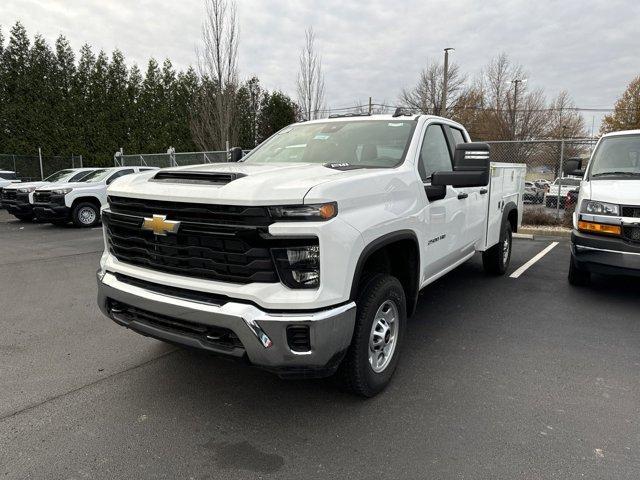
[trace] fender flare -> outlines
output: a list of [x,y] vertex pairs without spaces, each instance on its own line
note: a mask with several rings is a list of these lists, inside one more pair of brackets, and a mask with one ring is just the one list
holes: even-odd
[[359,283],[363,272],[364,266],[369,258],[377,251],[386,246],[398,241],[409,240],[415,243],[417,255],[417,263],[414,268],[415,274],[415,280],[413,288],[405,293],[407,300],[407,315],[411,316],[415,310],[418,298],[420,277],[420,246],[417,235],[414,230],[401,230],[388,233],[373,240],[364,247],[357,261],[351,285],[349,300],[355,300]]
[[[504,225],[504,221],[508,221],[508,218],[512,211],[516,210],[516,214],[517,216],[517,211],[518,209],[516,204],[512,201],[509,201],[504,207],[503,212],[502,221],[501,225]],[[517,232],[518,225],[517,224],[517,218],[513,230],[514,233]]]

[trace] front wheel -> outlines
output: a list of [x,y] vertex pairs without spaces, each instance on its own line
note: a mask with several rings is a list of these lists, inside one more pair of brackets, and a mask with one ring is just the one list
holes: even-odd
[[93,204],[88,202],[86,203],[80,203],[74,207],[72,214],[72,220],[75,226],[80,227],[94,227],[100,220],[100,215],[99,208]]
[[590,272],[579,267],[572,256],[570,261],[570,265],[569,269],[568,278],[569,283],[574,286],[585,286],[589,284],[591,279],[591,275]]
[[344,386],[353,393],[366,397],[372,397],[384,389],[390,381],[397,365],[406,321],[406,302],[404,290],[398,279],[387,274],[377,274],[368,280],[360,290],[357,299],[357,314],[352,341],[340,368],[340,372]]
[[504,221],[498,243],[486,251],[482,253],[483,267],[485,272],[494,275],[503,275],[506,271],[510,263],[512,248],[512,229],[510,221]]

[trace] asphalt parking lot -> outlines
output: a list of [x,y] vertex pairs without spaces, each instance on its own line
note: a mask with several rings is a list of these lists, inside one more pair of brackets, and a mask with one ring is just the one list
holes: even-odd
[[[640,477],[640,282],[629,278],[595,278],[592,287],[577,290],[566,283],[569,249],[565,239],[517,278],[485,276],[477,257],[423,291],[416,314],[409,322],[407,339],[396,376],[385,393],[366,401],[341,392],[332,381],[284,381],[265,372],[225,360],[182,350],[129,332],[103,317],[95,306],[95,271],[102,246],[101,229],[83,230],[17,222],[0,209],[0,476],[12,479],[150,478],[185,479],[293,478],[386,478],[524,479],[563,478],[623,479]],[[549,239],[515,241],[510,274],[552,243]]]

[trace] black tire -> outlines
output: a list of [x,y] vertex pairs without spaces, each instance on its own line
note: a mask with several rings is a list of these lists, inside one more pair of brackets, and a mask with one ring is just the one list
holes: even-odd
[[[509,267],[512,251],[512,229],[511,224],[506,218],[503,223],[498,243],[486,251],[482,253],[483,267],[486,273],[493,275],[503,275]],[[509,249],[508,250],[505,255],[505,248]]]
[[33,220],[34,216],[33,214],[15,214],[14,216],[19,220],[25,222],[30,222]]
[[579,267],[572,255],[571,257],[568,278],[569,283],[574,286],[588,286],[591,280],[591,276],[590,272]]
[[[351,344],[341,365],[339,373],[343,386],[349,391],[355,394],[366,397],[373,397],[388,385],[397,365],[403,340],[406,321],[406,300],[405,293],[401,284],[397,278],[384,274],[376,274],[367,280],[364,286],[360,288],[356,301],[357,309],[355,326]],[[379,310],[395,305],[397,312],[395,331],[395,345],[385,365],[380,365],[383,369],[379,372],[375,371],[369,359],[370,347],[370,341],[374,336],[373,326],[376,321],[376,315]],[[385,333],[381,338],[387,338]]]
[[100,212],[97,206],[88,202],[83,202],[77,204],[73,209],[71,217],[73,223],[76,227],[89,228],[97,225],[100,221]]

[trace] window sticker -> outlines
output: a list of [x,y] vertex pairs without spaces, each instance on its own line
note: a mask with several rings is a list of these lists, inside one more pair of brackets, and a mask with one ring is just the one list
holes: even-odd
[[401,123],[395,123],[389,122],[388,125],[390,127],[400,127],[404,126],[404,123],[400,122]]
[[326,140],[330,138],[330,135],[322,134],[318,134],[314,136],[314,140]]

